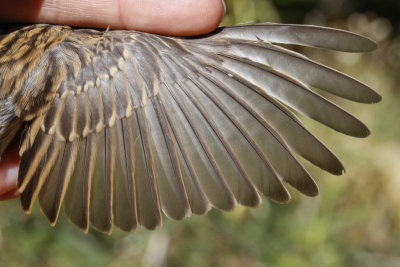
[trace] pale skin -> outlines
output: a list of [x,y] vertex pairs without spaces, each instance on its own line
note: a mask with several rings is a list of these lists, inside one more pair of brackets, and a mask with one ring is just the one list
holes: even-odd
[[[212,31],[218,27],[223,15],[223,5],[221,0],[19,0],[15,1],[9,0],[0,0],[0,22],[18,22],[64,24],[76,26],[118,29],[128,29],[156,33],[166,35],[183,36],[204,34]],[[17,185],[18,166],[19,162],[18,149],[14,148],[3,153],[0,165],[0,200],[12,199],[19,196]]]

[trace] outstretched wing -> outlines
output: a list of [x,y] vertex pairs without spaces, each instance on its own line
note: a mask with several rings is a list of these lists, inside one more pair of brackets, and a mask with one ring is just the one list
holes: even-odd
[[[286,202],[291,198],[283,183],[287,183],[306,195],[313,196],[318,194],[317,185],[295,155],[297,154],[330,173],[341,174],[345,169],[332,152],[307,130],[292,110],[318,121],[340,132],[357,137],[366,137],[369,133],[367,127],[349,113],[311,89],[314,87],[357,102],[370,103],[379,102],[380,96],[367,86],[348,76],[282,47],[277,44],[294,44],[353,52],[369,51],[375,49],[375,44],[366,38],[348,32],[312,26],[264,24],[221,28],[210,35],[192,38],[174,38],[130,31],[114,31],[74,30],[61,42],[46,50],[45,59],[62,68],[60,83],[46,112],[38,114],[26,130],[26,137],[21,148],[22,157],[19,175],[22,205],[26,212],[30,210],[34,199],[38,196],[41,208],[52,224],[56,222],[62,203],[65,211],[72,223],[87,231],[90,223],[99,231],[110,232],[113,224],[124,230],[134,230],[139,224],[151,230],[161,223],[161,210],[170,218],[179,220],[191,214],[205,214],[211,206],[224,210],[232,210],[237,203],[254,207],[260,203],[259,192],[277,202]],[[30,82],[35,83],[33,73]]]

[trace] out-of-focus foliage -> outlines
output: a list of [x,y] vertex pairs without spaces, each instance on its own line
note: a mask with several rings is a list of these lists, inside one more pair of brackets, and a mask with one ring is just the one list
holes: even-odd
[[361,55],[302,49],[308,56],[353,75],[379,91],[383,97],[383,101],[376,105],[344,103],[348,109],[367,123],[373,133],[370,137],[361,140],[341,135],[308,120],[305,121],[342,160],[347,168],[346,174],[340,177],[329,175],[308,164],[321,189],[321,195],[313,199],[301,196],[291,189],[293,199],[289,205],[278,205],[267,200],[257,209],[238,208],[232,213],[223,213],[213,209],[206,217],[194,216],[182,222],[164,220],[164,227],[153,232],[141,230],[136,233],[126,234],[116,230],[111,237],[94,232],[85,235],[67,223],[62,215],[56,228],[51,228],[37,209],[29,216],[23,215],[17,200],[0,203],[0,266],[206,266],[400,266],[400,71],[400,42],[399,27],[400,1],[394,0],[228,0],[228,13],[222,24],[250,23],[270,21],[275,22],[316,24],[348,29],[364,34],[378,41],[379,49],[373,53]]

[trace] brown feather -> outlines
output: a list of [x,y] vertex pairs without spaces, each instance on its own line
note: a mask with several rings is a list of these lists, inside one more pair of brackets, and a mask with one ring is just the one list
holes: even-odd
[[359,35],[339,30],[303,25],[260,24],[245,26],[225,27],[207,35],[188,38],[176,38],[132,31],[102,31],[53,25],[31,25],[0,36],[0,155],[18,135],[22,135],[20,149],[21,159],[18,184],[23,208],[28,213],[37,195],[42,210],[53,226],[56,222],[62,205],[69,220],[86,233],[91,225],[102,232],[111,233],[113,224],[125,231],[135,230],[139,225],[152,230],[162,223],[161,210],[169,217],[179,220],[193,214],[205,214],[212,206],[224,210],[232,210],[236,205],[257,206],[261,201],[257,191],[277,202],[287,202],[290,198],[285,182],[307,195],[315,196],[319,189],[296,155],[301,156],[321,168],[335,174],[343,174],[343,166],[333,153],[314,136],[291,110],[295,110],[340,132],[362,138],[369,134],[367,127],[352,115],[314,90],[315,87],[350,100],[366,103],[377,103],[381,96],[359,81],[280,46],[279,44],[293,44],[355,52],[372,51],[376,46],[372,41]]

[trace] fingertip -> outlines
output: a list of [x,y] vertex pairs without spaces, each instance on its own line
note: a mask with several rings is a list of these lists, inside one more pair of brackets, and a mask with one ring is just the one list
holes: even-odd
[[148,0],[145,5],[139,1],[125,1],[125,6],[123,6],[120,16],[124,28],[166,35],[184,36],[197,35],[208,33],[216,29],[222,20],[224,13],[224,6],[222,0],[205,0],[201,1],[195,0]]
[[[225,8],[223,2],[220,0],[207,0],[203,1],[197,1],[201,3],[197,8],[197,10],[192,10],[193,14],[192,15],[193,18],[197,18],[197,21],[194,23],[187,23],[187,27],[182,33],[182,35],[192,35],[205,34],[210,32],[214,30],[218,27],[221,22],[225,12]],[[187,21],[190,21],[189,17]]]
[[18,189],[19,188],[16,188],[10,191],[0,195],[0,201],[9,200],[16,198],[18,198],[21,194]]
[[18,196],[19,194],[17,193],[18,189],[17,183],[18,179],[18,175],[19,165],[20,158],[18,154],[18,146],[10,146],[5,152],[2,156],[0,163],[0,200],[12,198],[12,196]]

